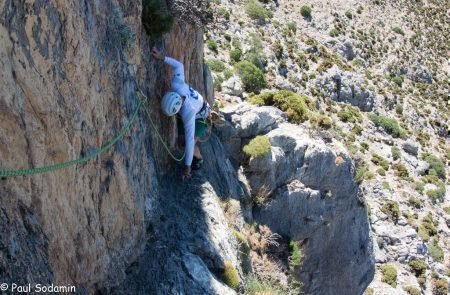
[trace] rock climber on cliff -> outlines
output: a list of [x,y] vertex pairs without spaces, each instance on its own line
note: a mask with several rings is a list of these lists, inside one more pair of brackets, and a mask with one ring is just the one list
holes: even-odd
[[184,67],[182,63],[170,57],[164,56],[153,46],[151,54],[155,59],[163,61],[175,70],[171,84],[171,91],[166,93],[163,98],[161,103],[162,109],[165,115],[170,116],[178,115],[177,119],[178,135],[182,137],[184,132],[185,146],[185,165],[182,174],[182,180],[191,178],[191,171],[199,169],[204,162],[196,141],[203,140],[208,137],[208,128],[206,122],[206,118],[211,114],[211,108],[206,100],[195,90],[185,82],[184,71]]

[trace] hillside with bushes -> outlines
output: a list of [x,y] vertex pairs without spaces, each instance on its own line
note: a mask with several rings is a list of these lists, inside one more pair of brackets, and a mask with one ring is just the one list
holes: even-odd
[[[448,58],[448,12],[444,1],[333,1],[237,1],[217,0],[212,7],[215,19],[205,34],[206,45],[205,60],[213,72],[216,102],[225,112],[236,105],[273,106],[281,110],[291,124],[298,124],[298,128],[326,142],[337,141],[345,147],[355,165],[355,178],[367,209],[376,267],[375,276],[365,294],[447,294],[450,271],[450,191],[449,183],[450,139],[449,82],[450,70]],[[262,132],[244,148],[244,153],[255,156],[262,151]],[[248,150],[257,142],[253,154]],[[268,203],[274,202],[270,193]]]

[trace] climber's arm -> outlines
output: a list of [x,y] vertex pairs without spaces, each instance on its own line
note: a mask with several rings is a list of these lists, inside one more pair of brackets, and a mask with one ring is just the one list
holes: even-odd
[[157,47],[153,47],[151,53],[152,55],[155,59],[163,61],[174,69],[174,78],[181,79],[181,81],[178,81],[184,83],[185,78],[184,75],[184,65],[180,62],[177,60],[170,57],[166,57],[159,52],[160,51],[155,48]]
[[184,84],[185,79],[184,74],[184,65],[180,62],[179,61],[167,56],[164,58],[164,62],[170,66],[174,69],[174,79],[179,78],[177,79],[181,79]]

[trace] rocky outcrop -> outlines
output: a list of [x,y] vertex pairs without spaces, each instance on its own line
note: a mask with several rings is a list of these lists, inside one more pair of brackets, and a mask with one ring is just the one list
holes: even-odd
[[266,106],[259,107],[244,102],[244,103],[239,104],[222,109],[222,111],[227,121],[224,127],[218,127],[218,133],[224,144],[227,151],[227,155],[233,160],[238,163],[242,161],[243,155],[241,152],[242,146],[255,136],[266,133],[275,128],[281,123],[286,121],[286,116],[282,111],[274,107]]
[[255,212],[254,216],[257,221],[268,225],[273,231],[301,242],[305,259],[297,275],[305,285],[305,290],[312,294],[361,294],[372,280],[374,272],[374,263],[367,214],[363,202],[357,194],[358,188],[352,177],[354,167],[348,155],[337,144],[332,148],[310,137],[295,125],[284,124],[267,134],[272,145],[272,152],[264,158],[252,159],[245,170],[253,192],[259,193],[259,189],[265,184],[267,196],[271,196],[267,204]]
[[360,77],[355,75],[350,72],[342,72],[337,66],[333,66],[327,73],[327,74],[323,79],[319,79],[316,84],[320,89],[324,89],[327,94],[334,100],[340,102],[346,102],[354,106],[358,106],[361,111],[370,111],[374,108],[375,93],[367,89],[367,85],[364,85],[364,80]]

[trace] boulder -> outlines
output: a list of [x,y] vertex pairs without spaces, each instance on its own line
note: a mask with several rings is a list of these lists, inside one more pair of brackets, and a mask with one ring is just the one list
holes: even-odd
[[245,102],[237,105],[224,108],[222,111],[226,120],[225,126],[217,127],[217,132],[222,140],[229,156],[233,159],[239,162],[242,158],[242,146],[257,135],[264,134],[274,129],[281,123],[286,121],[286,115],[280,110],[274,107],[268,106],[263,106],[259,107]]
[[240,78],[236,76],[232,76],[227,80],[222,83],[222,92],[229,95],[236,96],[241,96],[244,91]]
[[207,101],[208,101],[211,106],[214,105],[214,94],[213,77],[211,72],[207,64],[204,64],[203,67],[203,75],[204,81],[205,97]]
[[350,61],[354,59],[355,57],[355,55],[352,42],[348,40],[346,40],[341,46],[339,49],[340,54],[345,58]]
[[324,77],[316,81],[316,86],[319,88],[324,89],[327,94],[335,101],[351,103],[351,105],[359,107],[360,110],[365,111],[370,111],[374,108],[375,93],[367,89],[367,87],[363,78],[351,72],[342,72],[336,65],[329,69]]
[[[271,153],[263,158],[252,158],[245,170],[253,193],[257,193],[263,184],[267,185],[266,192],[270,197],[266,204],[254,211],[254,217],[260,223],[268,225],[273,232],[288,236],[297,241],[302,241],[302,251],[305,257],[301,269],[294,274],[304,283],[305,292],[312,294],[362,294],[374,275],[374,259],[366,210],[357,194],[358,188],[353,179],[354,165],[342,147],[335,145],[331,148],[320,140],[311,138],[299,125],[284,123],[267,134],[272,145]],[[343,161],[336,164],[336,156],[342,157]]]
[[404,142],[403,141],[402,146],[403,150],[412,155],[417,156],[418,154],[419,149],[419,145],[418,143],[411,140],[408,140]]

